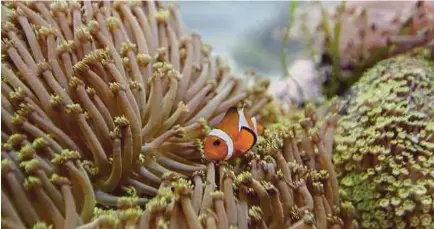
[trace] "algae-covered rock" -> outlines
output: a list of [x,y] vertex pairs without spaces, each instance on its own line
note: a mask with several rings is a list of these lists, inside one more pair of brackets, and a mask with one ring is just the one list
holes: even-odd
[[347,103],[346,113],[339,121],[335,139],[336,149],[333,158],[337,168],[342,196],[351,201],[356,210],[359,223],[362,228],[434,228],[434,222],[432,218],[434,214],[434,175],[433,171],[434,163],[434,108],[434,65],[429,59],[431,54],[426,50],[418,50],[409,54],[397,56],[380,62],[374,67],[365,73],[361,79],[354,87]]

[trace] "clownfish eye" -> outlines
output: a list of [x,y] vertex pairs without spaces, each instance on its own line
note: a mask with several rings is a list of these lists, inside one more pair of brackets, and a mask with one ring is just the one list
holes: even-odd
[[217,141],[216,139],[213,143],[214,146],[219,146],[221,143],[221,141],[217,139]]

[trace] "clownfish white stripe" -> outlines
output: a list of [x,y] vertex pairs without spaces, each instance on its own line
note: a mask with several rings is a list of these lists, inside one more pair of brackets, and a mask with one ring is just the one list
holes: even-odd
[[244,107],[242,108],[238,111],[239,117],[239,125],[238,130],[240,131],[242,127],[248,127],[250,129],[249,125],[246,118],[244,114]]
[[253,117],[251,118],[253,125],[253,129],[256,135],[258,134],[257,131],[257,121],[255,117]]
[[228,149],[227,150],[227,154],[225,158],[225,160],[227,160],[231,158],[233,154],[234,148],[234,144],[230,136],[225,132],[219,129],[212,129],[210,133],[209,132],[209,136],[215,136],[221,138],[226,144]]

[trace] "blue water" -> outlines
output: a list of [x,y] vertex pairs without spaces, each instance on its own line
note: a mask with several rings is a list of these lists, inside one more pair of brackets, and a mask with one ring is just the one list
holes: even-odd
[[[252,68],[264,73],[269,72],[271,68],[275,68],[279,66],[279,60],[266,57],[251,48],[242,48],[249,43],[248,47],[257,46],[266,50],[268,56],[272,55],[277,56],[279,55],[280,42],[272,37],[272,31],[286,24],[287,13],[288,9],[288,2],[271,1],[177,1],[184,24],[192,31],[198,32],[205,43],[212,45],[214,54],[219,55],[227,59],[230,64],[237,70],[241,70],[245,68]],[[263,64],[265,59],[268,64]]]

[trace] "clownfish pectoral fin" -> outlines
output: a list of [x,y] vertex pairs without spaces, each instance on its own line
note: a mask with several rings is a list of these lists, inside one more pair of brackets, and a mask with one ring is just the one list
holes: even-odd
[[242,154],[248,151],[255,145],[257,140],[257,136],[254,132],[254,131],[249,128],[245,127],[242,127],[240,131],[236,142],[235,143],[235,150]]

